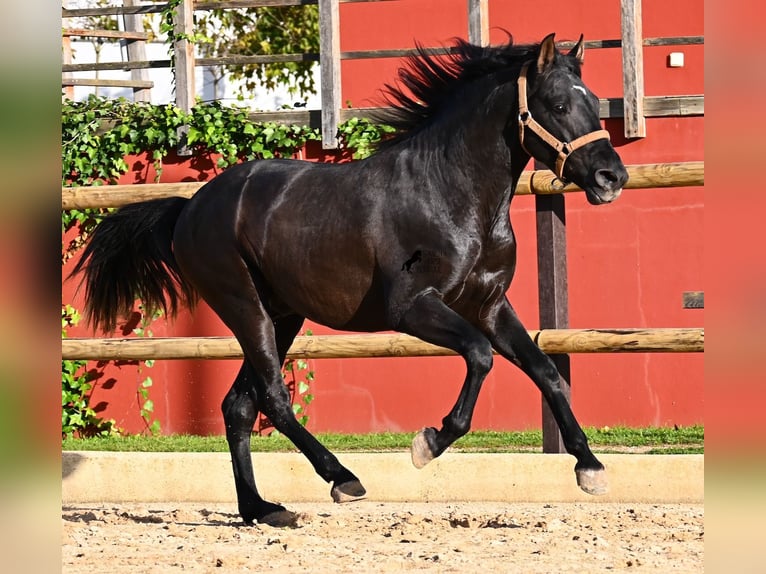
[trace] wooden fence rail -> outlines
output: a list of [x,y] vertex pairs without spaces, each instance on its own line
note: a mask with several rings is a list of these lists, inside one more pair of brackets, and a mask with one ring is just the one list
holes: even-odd
[[[704,328],[658,328],[654,329],[549,329],[528,331],[544,352],[551,353],[696,353],[704,351]],[[243,359],[243,353],[235,337],[185,337],[181,338],[112,338],[92,339],[80,338],[62,339],[62,359],[74,360],[227,359]],[[426,343],[406,334],[367,334],[353,335],[298,336],[288,352],[287,358],[320,359],[441,356],[456,355],[454,351]]]
[[[127,204],[173,196],[191,197],[205,182],[184,182],[180,183],[62,187],[62,210],[120,207]],[[636,189],[694,186],[702,186],[704,182],[704,161],[638,165],[627,166],[630,178],[625,189]],[[516,192],[517,196],[531,194],[542,195],[567,192],[582,191],[575,184],[563,185],[550,170],[536,170],[522,173]]]

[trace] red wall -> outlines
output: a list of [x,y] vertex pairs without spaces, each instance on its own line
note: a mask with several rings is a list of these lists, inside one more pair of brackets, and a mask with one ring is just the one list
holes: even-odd
[[[701,327],[704,311],[681,309],[682,291],[703,290],[701,242],[703,198],[701,187],[657,190],[626,190],[615,204],[593,207],[579,194],[567,195],[570,324],[574,327]],[[425,425],[438,425],[457,397],[465,370],[460,358],[313,360],[316,379],[310,391],[317,397],[308,410],[310,430],[352,432],[416,430]],[[703,422],[703,356],[699,354],[639,354],[631,355],[572,355],[573,405],[582,425],[686,425]],[[237,371],[238,361],[161,361],[139,373],[134,365],[107,368],[92,396],[104,415],[132,433],[142,430],[136,394],[137,385],[148,375],[155,381],[151,393],[164,433],[223,433],[219,405]],[[396,2],[341,4],[341,50],[408,48],[418,41],[425,45],[443,44],[467,30],[466,0],[402,0]],[[490,0],[491,41],[504,41],[504,29],[512,31],[517,42],[536,41],[555,30],[559,39],[610,39],[619,38],[619,3],[609,0],[564,3]],[[648,118],[646,139],[625,141],[620,120],[606,122],[614,143],[626,164],[703,160],[703,118]],[[540,398],[532,383],[499,357],[478,401],[473,428],[508,429],[539,428]],[[703,50],[701,46],[644,48],[646,95],[703,94]],[[508,295],[529,329],[538,327],[534,198],[517,197],[510,211],[519,242],[518,272]],[[703,35],[702,4],[689,0],[665,2],[643,0],[643,36]],[[378,105],[382,84],[394,81],[399,60],[343,61],[343,101],[361,107]],[[584,79],[601,98],[622,96],[620,49],[587,50]],[[230,335],[204,306],[194,318],[184,315],[170,327],[161,321],[152,327],[155,336]],[[209,172],[170,162],[161,177],[164,182],[209,178]],[[670,51],[684,51],[686,67],[669,69],[665,62]],[[152,174],[145,162],[142,169],[125,177],[125,182],[151,181]],[[82,306],[69,284],[64,286],[64,300]],[[331,332],[321,326],[307,325],[316,335]],[[89,336],[78,328],[71,335]]]

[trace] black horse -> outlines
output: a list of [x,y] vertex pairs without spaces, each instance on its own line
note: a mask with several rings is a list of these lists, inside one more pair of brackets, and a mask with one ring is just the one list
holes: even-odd
[[172,316],[180,306],[203,298],[237,337],[246,360],[222,404],[240,512],[245,523],[292,524],[296,516],[282,506],[263,500],[256,489],[248,443],[259,410],[302,451],[322,478],[332,484],[331,496],[337,503],[361,498],[366,493],[358,478],[296,421],[280,371],[286,353],[306,318],[337,329],[363,331],[397,330],[458,352],[466,361],[467,375],[455,405],[442,421],[442,429],[424,428],[412,444],[412,461],[419,469],[468,432],[479,390],[493,362],[493,349],[523,370],[541,390],[557,421],[567,449],[576,459],[577,484],[591,495],[606,492],[605,470],[593,453],[560,388],[560,377],[552,361],[533,343],[506,296],[515,269],[516,243],[508,211],[518,178],[531,156],[549,166],[559,177],[580,185],[591,204],[609,203],[619,196],[628,174],[600,125],[598,99],[582,82],[583,38],[567,54],[557,52],[552,33],[539,44],[480,47],[457,40],[450,56],[439,59],[422,50],[399,73],[401,87],[387,86],[386,94],[392,109],[380,120],[397,128],[397,133],[367,159],[340,166],[291,160],[252,161],[231,167],[201,188],[192,199],[168,198],[126,206],[103,220],[94,232],[73,274],[85,271],[86,315],[92,324],[110,332],[139,297],[146,309],[161,308]]

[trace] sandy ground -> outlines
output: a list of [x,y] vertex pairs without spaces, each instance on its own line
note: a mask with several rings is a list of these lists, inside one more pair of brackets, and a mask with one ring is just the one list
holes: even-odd
[[81,504],[62,508],[62,573],[277,572],[347,573],[448,572],[518,573],[599,572],[704,572],[704,507],[700,504],[630,504],[598,503],[511,504],[491,503],[385,503],[361,501],[350,504],[304,503],[286,505],[301,514],[297,528],[281,529],[264,526],[245,526],[231,504]]

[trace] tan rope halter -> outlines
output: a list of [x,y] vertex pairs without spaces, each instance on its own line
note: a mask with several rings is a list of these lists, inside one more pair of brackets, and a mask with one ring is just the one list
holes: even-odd
[[558,152],[554,172],[559,179],[564,180],[563,175],[564,164],[571,153],[577,149],[599,139],[610,139],[609,131],[602,129],[591,132],[577,138],[571,142],[562,142],[550,133],[533,118],[528,108],[527,97],[527,71],[532,60],[523,65],[518,81],[519,115],[519,137],[522,148],[531,156],[524,144],[525,128],[528,128],[544,141]]

